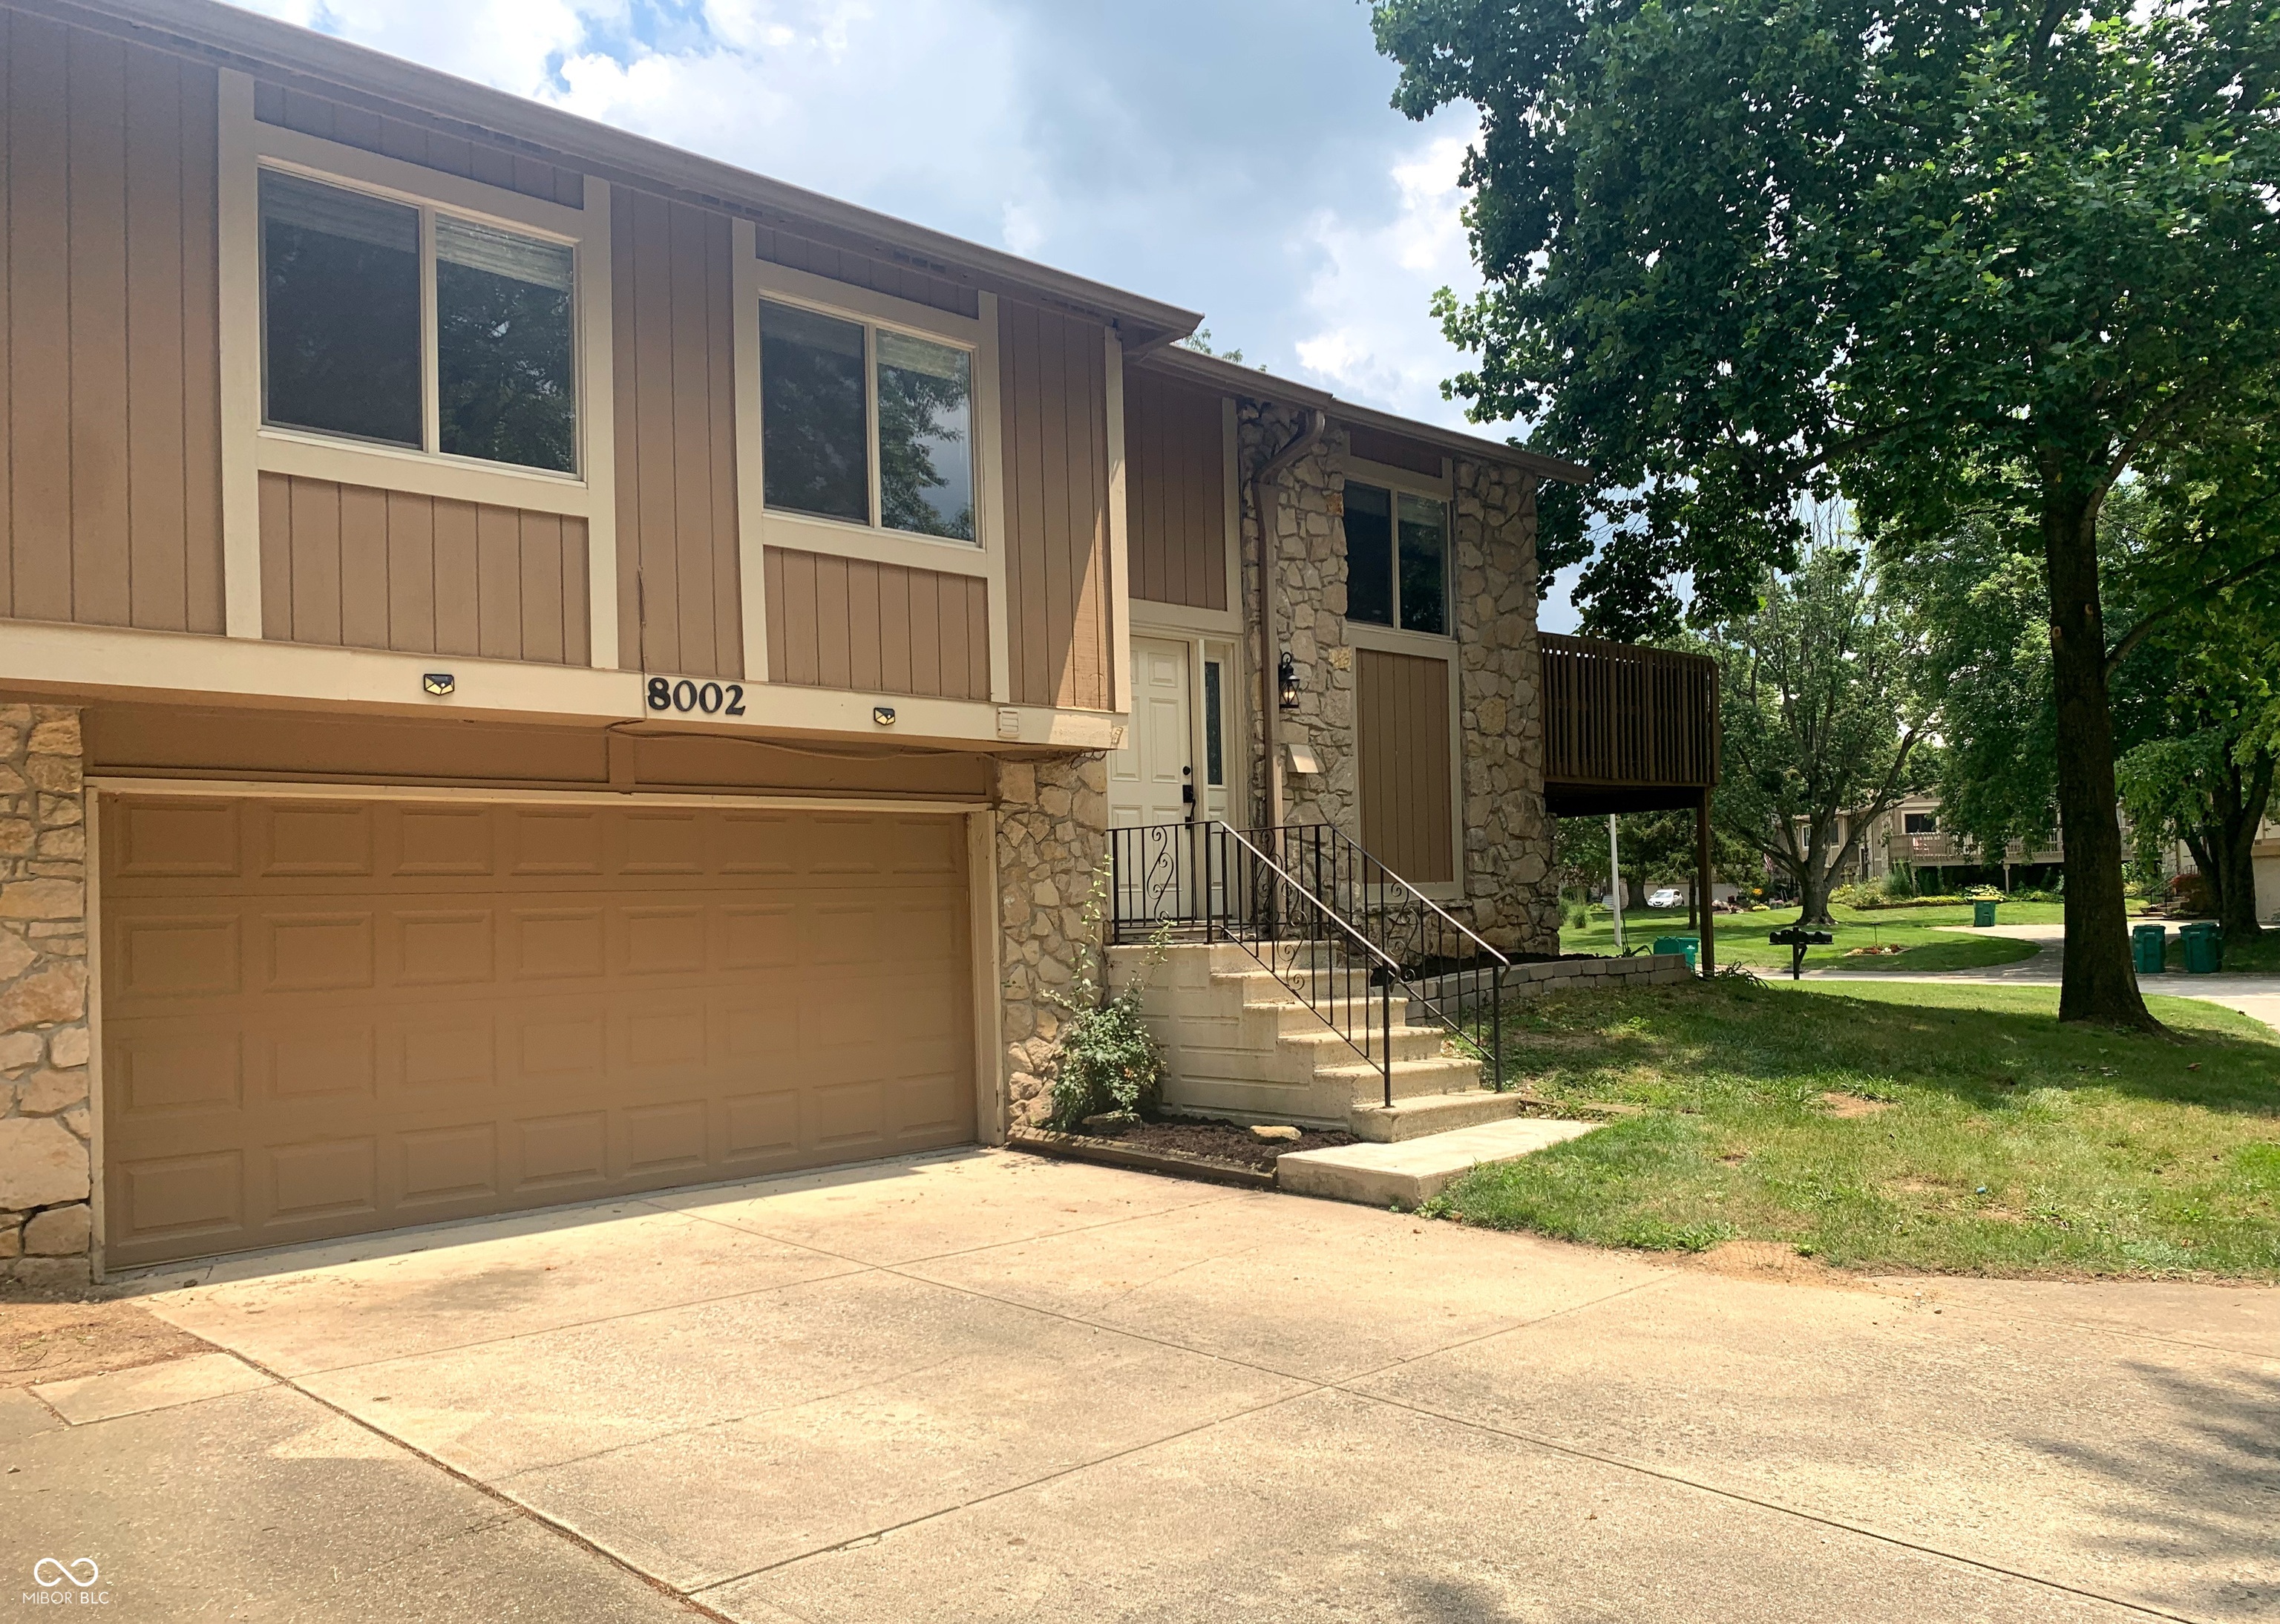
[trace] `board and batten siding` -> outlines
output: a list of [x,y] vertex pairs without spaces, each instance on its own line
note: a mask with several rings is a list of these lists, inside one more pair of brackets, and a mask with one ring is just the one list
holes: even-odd
[[839,248],[763,224],[756,227],[755,250],[759,259],[968,318],[979,317],[979,292],[942,274]]
[[587,526],[582,519],[266,473],[258,480],[264,635],[276,641],[582,666],[589,661]]
[[766,552],[768,681],[871,692],[983,701],[990,697],[987,581],[982,578],[771,547]]
[[412,109],[402,109],[403,117],[368,110],[265,81],[255,82],[254,116],[260,121],[572,208],[582,208],[584,179],[581,172],[427,125]]
[[620,664],[650,671],[726,677],[743,677],[736,455],[731,223],[726,216],[622,186],[612,189],[612,273],[617,543],[620,577]]
[[1358,755],[1363,845],[1396,874],[1415,883],[1445,882],[1457,878],[1453,844],[1450,742],[1450,661],[1362,648],[1356,650]]
[[1136,367],[1125,375],[1125,437],[1128,473],[1129,589],[1134,598],[1207,610],[1227,609],[1228,572],[1225,424],[1221,397],[1213,392]]
[[1011,697],[1017,704],[1105,711],[1113,704],[1105,333],[1100,326],[1005,298],[999,304],[1005,522],[1004,526]]
[[0,617],[217,634],[223,630],[216,219],[217,74],[212,68],[19,11],[0,11]]

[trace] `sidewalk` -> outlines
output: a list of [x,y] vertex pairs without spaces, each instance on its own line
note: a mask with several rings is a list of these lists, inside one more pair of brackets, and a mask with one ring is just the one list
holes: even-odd
[[[1822,969],[1806,971],[1807,978],[1817,980],[2042,986],[2058,986],[2062,979],[2064,937],[2062,926],[2053,924],[1998,925],[1991,927],[1946,926],[1935,928],[1963,935],[2002,937],[2030,943],[2038,950],[2033,957],[2006,965],[1975,970],[1916,974],[1863,972]],[[2280,976],[2266,974],[2191,974],[2168,972],[2138,978],[2144,994],[2199,998],[2247,1014],[2280,1032]]]

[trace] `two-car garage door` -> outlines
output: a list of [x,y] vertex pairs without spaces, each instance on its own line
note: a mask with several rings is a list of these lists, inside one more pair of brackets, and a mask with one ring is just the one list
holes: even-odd
[[101,834],[102,995],[106,1258],[131,1265],[956,1144],[975,1133],[969,937],[962,821],[955,817],[648,805],[181,798],[105,800]]

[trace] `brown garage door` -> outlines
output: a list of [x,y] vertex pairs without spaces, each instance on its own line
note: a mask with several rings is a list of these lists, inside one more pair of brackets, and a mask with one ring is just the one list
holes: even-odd
[[955,817],[691,808],[274,800],[106,799],[101,834],[106,1258],[124,1266],[950,1145],[974,1137],[972,1012],[963,829]]

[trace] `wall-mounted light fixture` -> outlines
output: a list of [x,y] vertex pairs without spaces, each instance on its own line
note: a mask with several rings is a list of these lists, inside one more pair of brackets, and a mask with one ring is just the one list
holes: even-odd
[[443,697],[451,696],[455,690],[455,680],[452,673],[443,672],[431,672],[423,673],[422,681],[423,691],[430,697]]
[[897,718],[897,712],[893,707],[883,705],[874,705],[872,715],[874,724],[882,727],[890,727],[895,724]]
[[1300,683],[1292,655],[1286,649],[1281,655],[1278,666],[1278,689],[1280,707],[1284,710],[1297,710],[1299,701]]

